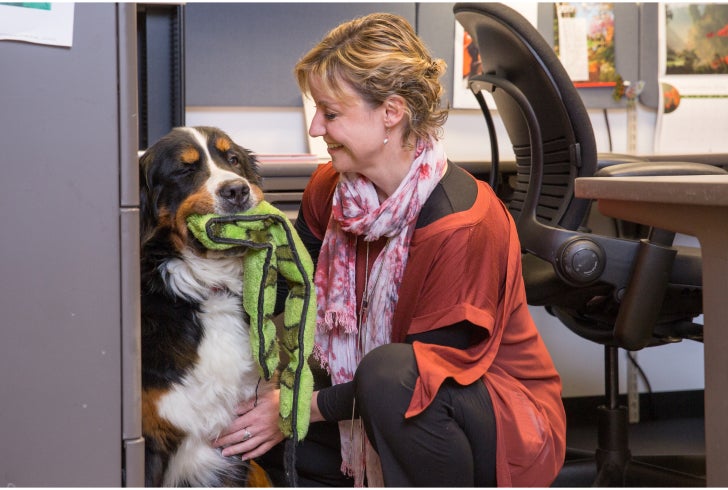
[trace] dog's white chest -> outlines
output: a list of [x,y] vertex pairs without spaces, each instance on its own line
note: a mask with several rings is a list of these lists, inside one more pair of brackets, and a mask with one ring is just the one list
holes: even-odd
[[[209,282],[209,278],[201,278],[199,267],[185,271],[181,264],[174,273],[179,279],[178,283],[189,287],[194,284],[200,287],[197,293],[201,295],[199,319],[203,327],[203,336],[197,350],[198,357],[192,369],[186,373],[181,382],[160,399],[158,407],[161,415],[193,437],[211,440],[231,423],[235,415],[235,405],[254,396],[258,380],[258,372],[253,358],[250,344],[249,327],[243,318],[241,298],[222,291],[210,294],[209,287],[201,288],[202,282]],[[242,291],[242,278],[238,259],[224,264],[205,264],[204,274],[215,278],[217,283],[232,291]],[[195,262],[186,261],[187,267],[194,266]],[[208,268],[218,265],[218,271],[212,271]]]

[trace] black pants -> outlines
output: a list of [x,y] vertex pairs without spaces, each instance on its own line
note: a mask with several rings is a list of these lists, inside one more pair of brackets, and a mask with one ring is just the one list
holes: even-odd
[[[490,397],[484,384],[478,381],[469,386],[462,386],[449,379],[442,385],[431,405],[420,414],[409,419],[404,419],[418,374],[412,346],[408,344],[388,344],[371,351],[360,363],[355,376],[356,403],[370,441],[380,456],[385,485],[399,487],[436,487],[495,486],[495,459],[496,437],[495,422]],[[332,421],[312,424],[307,437],[299,446],[297,452],[297,465],[300,486],[352,485],[353,481],[340,473],[339,469],[341,464],[338,425]],[[271,451],[262,462],[277,485],[285,483],[276,479],[275,460],[277,451]]]

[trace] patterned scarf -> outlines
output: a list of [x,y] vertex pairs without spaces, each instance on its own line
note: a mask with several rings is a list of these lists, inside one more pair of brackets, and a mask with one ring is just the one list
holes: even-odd
[[[322,245],[315,277],[318,307],[316,336],[314,355],[328,371],[334,385],[351,381],[361,357],[376,347],[391,342],[392,319],[397,302],[399,289],[408,258],[409,245],[420,210],[445,172],[447,162],[442,143],[438,141],[418,142],[415,159],[408,173],[395,192],[380,204],[373,183],[357,173],[341,173],[333,198],[332,213]],[[363,486],[365,470],[370,486],[383,486],[378,456],[367,441],[360,419],[339,422],[342,448],[342,472],[354,477],[356,486]],[[356,290],[356,242],[360,235],[366,241],[374,241],[385,236],[390,239],[373,264],[365,295],[368,299],[368,308],[361,315],[361,328],[357,324]]]

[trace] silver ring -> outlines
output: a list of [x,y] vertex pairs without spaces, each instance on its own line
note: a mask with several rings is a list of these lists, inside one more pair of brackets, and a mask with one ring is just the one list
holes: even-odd
[[252,438],[253,436],[253,435],[246,427],[244,430],[243,442],[248,440]]

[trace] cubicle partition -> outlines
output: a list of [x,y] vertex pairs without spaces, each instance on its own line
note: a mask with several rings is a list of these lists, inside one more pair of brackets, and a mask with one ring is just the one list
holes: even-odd
[[17,41],[0,41],[1,74],[0,79],[0,137],[2,177],[0,181],[0,314],[0,485],[25,487],[97,487],[142,486],[144,482],[140,408],[138,176],[137,163],[136,22],[134,4],[82,4],[75,4],[72,47],[63,47]]

